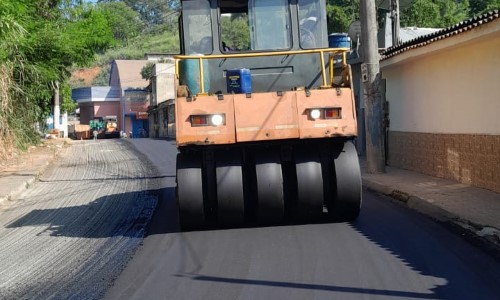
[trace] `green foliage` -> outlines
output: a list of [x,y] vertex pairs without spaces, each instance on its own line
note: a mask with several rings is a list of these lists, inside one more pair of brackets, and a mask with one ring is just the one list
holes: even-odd
[[99,0],[98,3],[111,3],[122,2],[128,6],[139,14],[143,22],[149,26],[154,27],[158,25],[167,25],[172,29],[177,26],[177,16],[180,0],[122,0],[124,1],[116,0]]
[[137,12],[133,10],[123,2],[112,2],[108,3],[100,3],[97,8],[105,17],[113,33],[113,38],[125,46],[130,39],[137,36],[144,28],[144,23],[140,20],[140,16]]
[[221,26],[222,30],[222,39],[226,44],[229,48],[236,50],[250,49],[250,33],[248,25],[248,19],[245,14],[245,16],[239,16],[235,18],[223,17]]
[[[409,8],[401,11],[401,27],[407,27],[412,26],[419,27],[442,28],[456,24],[464,20],[495,9],[500,9],[500,0],[414,0]],[[359,10],[360,0],[328,0],[327,6],[328,32],[346,32],[350,23],[359,18]],[[378,11],[379,17],[386,12]]]
[[153,62],[148,62],[141,70],[141,75],[142,79],[149,80],[153,77],[153,70],[155,66],[155,63]]
[[401,26],[413,26],[422,27],[441,28],[450,26],[460,22],[468,18],[469,3],[468,0],[461,0],[457,1],[453,0],[415,0],[410,7],[402,12],[401,19]]
[[16,21],[22,14],[26,7],[20,3],[14,3],[2,1],[0,3],[0,62],[5,61],[8,55],[8,50],[6,50],[14,45],[12,44],[18,43],[25,34],[26,32],[24,28]]
[[93,86],[108,86],[109,84],[110,74],[111,68],[111,64],[104,64],[106,65],[102,66],[100,73],[95,77],[91,84]]
[[492,10],[496,10],[500,9],[500,0],[469,0],[469,13],[471,17],[473,17],[487,12]]
[[77,105],[72,99],[72,89],[69,83],[70,82],[64,82],[60,87],[60,97],[61,99],[60,104],[60,108],[61,112],[65,112],[70,113],[74,112],[77,106]]
[[96,52],[103,52],[114,43],[112,33],[105,16],[91,7],[68,0],[1,0],[0,5],[0,69],[1,73],[0,88],[0,155],[9,147],[25,148],[29,144],[37,142],[38,136],[34,126],[37,121],[42,122],[50,112],[56,86],[60,83],[61,106],[63,111],[71,111],[75,108],[70,97],[71,91],[68,84],[69,68],[74,65],[85,66],[93,62]]
[[131,40],[125,47],[115,47],[110,49],[105,53],[97,57],[97,65],[104,66],[111,63],[114,59],[143,59],[146,53],[180,53],[178,32],[172,32],[166,31],[160,34],[148,34],[140,35]]
[[359,0],[351,0],[353,1],[345,0],[335,1],[329,0],[331,1],[327,1],[327,10],[328,32],[331,33],[347,32],[349,26],[352,21],[359,19],[359,10],[360,4]]

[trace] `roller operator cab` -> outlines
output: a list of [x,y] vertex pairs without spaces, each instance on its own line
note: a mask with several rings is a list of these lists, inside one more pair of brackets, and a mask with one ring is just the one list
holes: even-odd
[[216,224],[220,226],[240,226],[244,224],[278,224],[286,221],[313,222],[329,217],[344,221],[354,220],[359,214],[361,202],[361,178],[357,153],[351,140],[358,135],[350,68],[346,63],[347,48],[328,48],[325,0],[181,0],[182,10],[180,21],[181,55],[176,56],[176,140],[179,152],[177,158],[177,197],[182,229],[193,230]]

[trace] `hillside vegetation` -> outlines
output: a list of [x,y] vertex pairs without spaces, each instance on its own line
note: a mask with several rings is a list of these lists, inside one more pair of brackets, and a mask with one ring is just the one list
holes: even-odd
[[[114,47],[102,54],[97,55],[93,66],[86,68],[73,68],[72,75],[70,83],[73,88],[89,86],[105,86],[109,85],[109,78],[111,62],[116,59],[144,59],[146,53],[179,53],[179,38],[177,32],[166,31],[161,33],[151,33],[142,35],[134,38],[126,45]],[[101,72],[88,72],[88,70],[94,70],[97,68]]]

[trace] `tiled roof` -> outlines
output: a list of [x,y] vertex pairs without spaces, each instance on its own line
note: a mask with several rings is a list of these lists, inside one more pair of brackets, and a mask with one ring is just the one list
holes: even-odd
[[437,31],[433,33],[416,38],[389,48],[382,53],[381,61],[382,60],[386,59],[416,48],[422,47],[437,41],[466,32],[482,25],[493,21],[499,18],[499,10],[494,10],[479,16],[459,23],[450,27]]

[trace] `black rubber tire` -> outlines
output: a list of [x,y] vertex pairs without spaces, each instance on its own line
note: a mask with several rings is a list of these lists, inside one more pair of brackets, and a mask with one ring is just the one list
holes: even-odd
[[216,167],[217,189],[217,213],[218,223],[223,226],[237,226],[242,225],[245,221],[245,205],[244,201],[243,184],[242,163],[241,154],[239,151],[221,150],[216,153]]
[[285,214],[283,183],[283,178],[279,152],[273,150],[265,152],[262,151],[255,154],[256,183],[257,189],[257,214],[258,222],[262,224],[271,224],[283,222]]
[[295,159],[297,179],[297,201],[295,209],[293,211],[294,218],[304,222],[311,221],[318,221],[323,216],[323,205],[324,201],[323,186],[322,171],[318,153],[315,149],[309,149],[309,147],[295,149]]
[[354,221],[359,215],[362,202],[362,186],[361,175],[358,156],[355,146],[349,141],[345,143],[343,148],[334,159],[335,174],[334,179],[335,189],[333,193],[333,198],[328,204],[328,208],[330,216],[339,221]]
[[201,170],[202,163],[200,157],[192,154],[178,153],[177,158],[176,168],[177,180],[176,192],[179,212],[179,217],[180,225],[182,230],[193,230],[202,229],[205,225],[205,218],[203,198],[202,169]]

